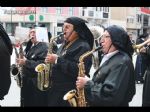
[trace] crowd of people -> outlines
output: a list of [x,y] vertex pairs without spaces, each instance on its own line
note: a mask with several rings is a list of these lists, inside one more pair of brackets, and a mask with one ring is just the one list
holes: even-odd
[[[101,36],[99,36],[97,45],[98,43],[101,48],[98,52],[100,58],[96,58],[99,63],[99,65],[92,76],[91,78],[90,69],[92,66],[92,55],[85,57],[84,62],[83,68],[79,68],[80,58],[84,54],[94,49],[95,40],[94,39],[95,34],[91,31],[87,25],[87,21],[81,18],[77,17],[69,17],[64,21],[63,30],[63,40],[61,40],[61,46],[59,47],[42,42],[38,41],[36,35],[36,26],[30,28],[28,39],[28,41],[25,46],[25,48],[22,52],[23,56],[21,57],[16,57],[16,63],[21,68],[20,75],[19,73],[22,86],[20,86],[21,91],[20,96],[20,106],[23,107],[37,106],[48,107],[71,107],[70,102],[71,96],[67,95],[69,100],[63,100],[64,96],[68,91],[72,90],[76,90],[75,97],[77,103],[77,107],[83,106],[79,104],[83,101],[89,106],[99,106],[106,107],[113,106],[128,107],[133,98],[136,93],[136,83],[143,83],[142,106],[150,106],[150,102],[149,91],[150,86],[149,82],[150,78],[150,65],[149,61],[150,57],[150,49],[149,34],[144,34],[139,37],[136,42],[131,41],[131,38],[127,31],[120,26],[116,25],[112,25],[105,28]],[[10,69],[10,62],[11,62],[10,58],[12,53],[13,47],[9,37],[6,32],[2,25],[0,25],[0,58],[1,62],[0,67],[0,100],[3,100],[4,96],[7,95],[10,88],[11,81],[10,78],[11,74]],[[134,69],[132,57],[134,53],[134,50],[140,50],[137,54],[137,59],[135,68]],[[51,43],[52,36],[48,31],[49,39],[48,39]],[[43,66],[38,69],[39,73],[34,69],[39,65]],[[141,45],[141,47],[137,49],[137,45]],[[83,69],[83,72],[78,71]],[[38,85],[39,86],[43,89],[39,89]]]

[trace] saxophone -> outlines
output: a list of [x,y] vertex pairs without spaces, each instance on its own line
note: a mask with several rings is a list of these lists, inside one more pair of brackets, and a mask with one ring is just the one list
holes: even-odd
[[[44,91],[48,90],[51,85],[51,79],[50,81],[51,77],[50,79],[52,72],[52,68],[53,64],[49,63],[44,64],[46,63],[44,63],[40,63],[42,64],[38,64],[35,68],[35,70],[38,74],[37,79],[37,86],[39,90]],[[63,35],[65,34],[63,33],[59,34],[58,36],[54,37],[51,38],[49,43],[48,54],[52,54],[53,52],[53,47],[56,40]]]
[[[80,89],[77,88],[77,90],[74,89],[70,91],[65,94],[63,99],[68,101],[72,107],[87,107],[87,103],[85,99],[84,90],[84,88]],[[97,51],[102,48],[101,46],[99,47],[95,49],[95,48],[92,50],[85,53],[81,55],[79,59],[79,63],[78,65],[79,69],[78,76],[80,77],[84,77],[85,72],[84,59],[91,55],[92,54],[96,51]]]
[[[13,76],[16,76],[14,77],[16,81],[18,86],[21,88],[23,86],[22,83],[23,85],[22,80],[22,71],[23,73],[22,69],[22,65],[14,64],[11,66],[11,72]],[[21,43],[19,50],[19,54],[18,52],[16,48],[17,47],[14,47],[16,56],[16,58],[21,58],[22,60],[24,53],[23,52],[23,48]]]

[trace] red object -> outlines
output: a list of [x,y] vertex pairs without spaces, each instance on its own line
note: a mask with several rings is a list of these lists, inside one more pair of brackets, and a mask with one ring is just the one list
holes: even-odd
[[141,12],[143,12],[147,14],[150,14],[150,9],[143,7],[141,7]]
[[20,44],[19,43],[14,46],[16,47],[20,47]]

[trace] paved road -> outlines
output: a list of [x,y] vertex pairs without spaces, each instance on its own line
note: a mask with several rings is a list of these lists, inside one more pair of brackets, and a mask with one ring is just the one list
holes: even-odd
[[141,107],[142,103],[142,96],[143,84],[136,84],[136,94],[133,98],[133,99],[130,103],[129,105],[132,107]]

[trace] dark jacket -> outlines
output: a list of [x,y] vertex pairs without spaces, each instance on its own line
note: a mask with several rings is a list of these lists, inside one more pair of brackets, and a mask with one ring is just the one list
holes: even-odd
[[[49,106],[69,106],[67,105],[66,104],[64,100],[63,102],[63,96],[69,91],[76,88],[76,82],[78,74],[78,70],[79,57],[84,53],[91,50],[91,49],[87,42],[86,42],[79,38],[65,51],[63,48],[64,48],[64,45],[63,45],[59,48],[58,53],[59,57],[57,61],[57,64],[54,64],[52,71],[52,75],[51,80],[52,78],[52,85],[49,94]],[[85,68],[86,74],[89,74],[90,68],[92,64],[92,61],[90,56],[84,60],[85,64]]]
[[47,44],[40,42],[35,46],[32,47],[32,49],[31,47],[29,51],[25,53],[25,57],[27,58],[26,63],[23,68],[24,77],[27,77],[32,78],[35,84],[36,87],[36,83],[37,73],[35,70],[35,67],[39,64],[44,63],[44,61],[48,51],[48,47]]
[[47,92],[43,91],[40,91],[37,87],[37,72],[35,71],[35,67],[39,64],[44,63],[44,61],[48,51],[48,47],[46,43],[39,42],[35,47],[34,45],[31,49],[29,46],[28,50],[24,50],[26,51],[25,56],[27,59],[25,65],[23,67],[23,87],[21,89],[21,106],[47,106]]
[[147,56],[147,60],[146,63],[147,67],[146,72],[144,78],[143,92],[143,96],[142,99],[143,97],[142,101],[142,105],[143,107],[148,106],[150,106],[150,94],[149,96],[150,92],[150,45],[148,48],[147,46],[147,51],[146,52]]
[[7,96],[10,86],[11,82],[10,73],[10,59],[12,52],[12,47],[11,42],[7,34],[1,24],[0,25],[0,99],[1,101],[6,94]]
[[[135,69],[136,81],[141,81],[142,84],[143,81],[143,77],[146,70],[147,64],[147,54],[145,53],[141,53],[137,55]],[[137,45],[143,43],[145,41],[144,38],[138,38],[136,41],[136,43]]]
[[[79,57],[84,53],[91,50],[88,44],[80,39],[79,39],[77,40],[69,47],[64,55],[63,55],[59,53],[63,51],[61,51],[63,46],[62,45],[58,52],[59,57],[57,62],[58,63],[53,66],[52,77],[53,84],[54,83],[64,83],[68,82],[69,83],[73,83],[75,84],[76,79],[78,75],[78,69]],[[87,57],[89,58],[85,59],[86,73],[89,74],[89,72],[92,62],[91,63],[91,58]]]
[[104,63],[102,65],[95,73],[92,80],[87,82],[87,83],[85,86],[85,96],[88,103],[89,101],[89,105],[94,106],[128,106],[128,104],[132,99],[135,93],[135,86],[134,69],[133,64],[131,58],[129,58],[129,56],[123,52],[119,52],[113,56],[108,60]]

